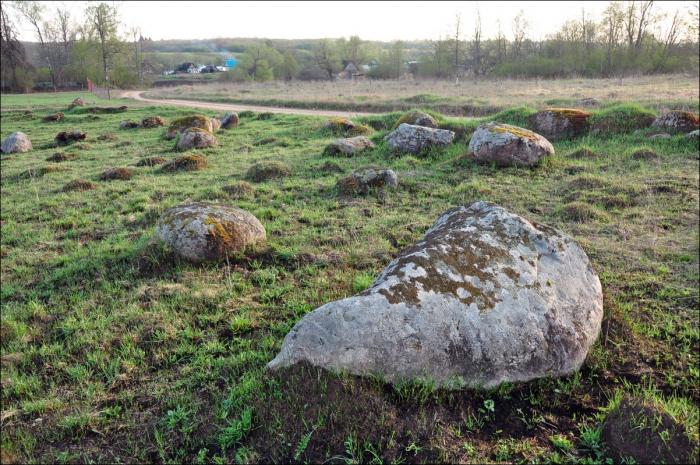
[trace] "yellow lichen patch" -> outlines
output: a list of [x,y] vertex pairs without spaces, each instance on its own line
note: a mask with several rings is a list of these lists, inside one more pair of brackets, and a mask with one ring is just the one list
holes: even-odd
[[504,124],[499,124],[491,127],[490,129],[492,132],[503,133],[509,133],[521,138],[532,140],[537,140],[537,135],[533,132],[529,130],[515,126],[508,125]]
[[565,117],[568,119],[585,119],[591,116],[591,113],[583,110],[578,109],[564,108],[549,108],[544,111],[553,113],[559,116]]
[[204,223],[209,226],[209,230],[208,234],[212,248],[212,252],[214,256],[219,257],[225,256],[227,253],[241,251],[244,247],[246,238],[242,237],[243,232],[235,223],[228,221],[223,222],[215,217],[209,215]]

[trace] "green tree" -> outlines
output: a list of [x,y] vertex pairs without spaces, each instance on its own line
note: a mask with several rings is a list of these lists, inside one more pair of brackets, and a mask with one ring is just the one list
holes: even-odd
[[109,90],[110,79],[109,77],[113,58],[120,51],[121,45],[117,35],[118,19],[118,13],[116,8],[106,3],[102,2],[97,4],[92,4],[88,6],[85,12],[88,27],[90,31],[97,39],[102,64],[103,78]]
[[294,55],[291,51],[286,51],[283,55],[280,63],[275,74],[287,81],[293,80],[297,75],[299,73],[300,67]]

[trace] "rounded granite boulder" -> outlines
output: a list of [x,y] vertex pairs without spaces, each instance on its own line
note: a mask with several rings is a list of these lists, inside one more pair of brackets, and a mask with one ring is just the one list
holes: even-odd
[[244,210],[235,207],[201,202],[197,202],[174,207],[164,212],[158,222],[155,232],[156,236],[178,255],[190,261],[197,262],[222,260],[244,251],[247,247],[265,241],[266,235],[265,228],[255,216]]
[[494,204],[484,201],[450,210],[441,215],[420,241],[402,252],[384,269],[369,289],[354,296],[326,304],[303,317],[285,338],[279,353],[267,366],[272,369],[303,363],[359,375],[375,375],[391,382],[415,379],[428,379],[443,387],[493,387],[505,382],[519,382],[541,377],[565,375],[579,369],[599,333],[603,314],[603,296],[600,282],[585,253],[573,239],[550,227],[533,223]]

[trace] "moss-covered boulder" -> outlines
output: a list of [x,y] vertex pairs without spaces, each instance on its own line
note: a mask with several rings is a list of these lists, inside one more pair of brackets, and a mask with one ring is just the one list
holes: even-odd
[[256,217],[247,211],[234,207],[200,202],[177,206],[166,211],[159,220],[155,232],[156,236],[178,255],[193,262],[213,261],[224,260],[245,251],[248,247],[264,242],[266,238],[265,228]]
[[213,128],[210,118],[203,115],[193,115],[181,118],[172,121],[167,130],[165,135],[166,139],[175,139],[179,133],[180,134],[191,128],[197,128],[212,132]]
[[438,128],[438,124],[437,120],[430,115],[424,112],[416,110],[413,110],[406,113],[400,117],[393,127],[395,129],[399,127],[400,125],[405,123],[407,124],[426,127],[431,128]]
[[499,166],[524,166],[529,167],[537,165],[543,157],[554,154],[554,149],[551,143],[544,137],[527,129],[496,122],[491,122],[480,125],[471,137],[469,148],[473,155],[475,160],[486,163],[494,163]]
[[26,152],[32,150],[32,144],[28,136],[25,133],[17,131],[12,133],[2,141],[1,147],[0,149],[2,153],[21,153]]
[[144,128],[151,128],[160,127],[165,125],[165,121],[162,117],[155,115],[157,116],[152,116],[144,118],[141,122],[141,126]]
[[370,288],[348,298],[328,303],[305,315],[285,337],[280,352],[267,366],[272,369],[303,363],[358,375],[380,376],[390,382],[425,379],[445,388],[471,387],[486,388],[543,377],[561,376],[579,370],[599,333],[603,314],[603,296],[600,282],[584,251],[572,238],[553,228],[533,223],[492,203],[478,202],[448,210],[438,218],[422,239],[401,252],[379,275]]
[[588,120],[592,113],[577,109],[563,108],[552,108],[540,111],[531,117],[531,128],[536,132],[551,140],[565,139],[577,136],[582,134],[588,129],[589,125]]
[[351,157],[364,151],[375,147],[374,143],[371,140],[364,136],[356,136],[356,137],[341,139],[337,139],[325,147],[323,154],[331,156],[342,156]]
[[658,128],[674,133],[687,133],[696,130],[700,127],[700,120],[697,114],[687,111],[671,111],[661,115],[654,120],[651,126]]
[[214,135],[210,131],[199,128],[187,128],[181,135],[176,145],[176,148],[181,151],[193,149],[200,149],[208,147],[214,147],[218,145],[218,141]]

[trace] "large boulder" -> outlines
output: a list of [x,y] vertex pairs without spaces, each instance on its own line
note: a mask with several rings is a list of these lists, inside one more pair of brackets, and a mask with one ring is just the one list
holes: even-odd
[[264,227],[256,217],[247,211],[235,207],[198,202],[174,207],[164,212],[158,222],[155,233],[157,237],[176,253],[185,259],[195,262],[222,260],[235,255],[243,251],[249,246],[265,241],[266,235]]
[[231,129],[237,127],[239,123],[239,117],[237,113],[226,113],[221,119],[221,129]]
[[185,131],[182,134],[176,145],[177,149],[182,151],[197,148],[215,147],[219,144],[215,136],[206,130],[197,128],[190,128]]
[[533,130],[547,138],[552,139],[565,139],[580,135],[587,130],[589,125],[588,120],[592,113],[577,109],[561,108],[552,108],[540,111],[531,117],[531,121]]
[[339,190],[342,195],[349,196],[360,194],[367,195],[371,189],[383,190],[385,187],[395,189],[398,185],[398,178],[395,172],[390,169],[384,169],[372,167],[365,167],[353,171],[350,176],[340,179],[337,184]]
[[357,136],[355,137],[335,140],[325,147],[324,151],[324,155],[339,155],[349,157],[356,155],[368,149],[376,147],[371,140],[364,136]]
[[211,133],[213,129],[211,119],[203,115],[193,115],[173,120],[167,130],[165,135],[166,139],[175,139],[179,133],[180,134],[191,128],[196,128],[203,129]]
[[1,148],[2,153],[21,153],[26,152],[32,150],[32,144],[30,140],[26,134],[22,132],[13,132],[7,137],[2,141]]
[[420,126],[403,123],[395,130],[385,136],[389,146],[393,151],[402,153],[421,154],[426,150],[433,147],[444,147],[448,145],[453,141],[455,134],[453,131],[429,128]]
[[478,202],[468,207],[463,206],[444,212],[426,233],[423,239],[403,252],[385,268],[369,289],[352,297],[329,303],[304,316],[285,338],[280,353],[267,366],[273,369],[304,362],[320,367],[362,375],[378,375],[391,382],[414,379],[429,379],[444,387],[493,387],[505,382],[519,382],[541,377],[565,375],[579,369],[599,332],[603,313],[602,287],[584,251],[569,237],[553,228],[532,223],[492,203]]
[[401,116],[394,126],[394,128],[398,128],[401,124],[408,123],[406,124],[421,126],[431,128],[438,128],[438,122],[430,115],[426,113],[419,111],[414,110],[408,112]]
[[551,143],[542,136],[526,129],[496,122],[491,122],[480,125],[473,134],[468,147],[478,162],[493,162],[500,166],[535,166],[545,155],[554,155],[554,149]]
[[659,128],[668,131],[686,133],[699,129],[700,125],[700,120],[697,114],[686,111],[670,111],[656,118],[652,124],[653,127]]

